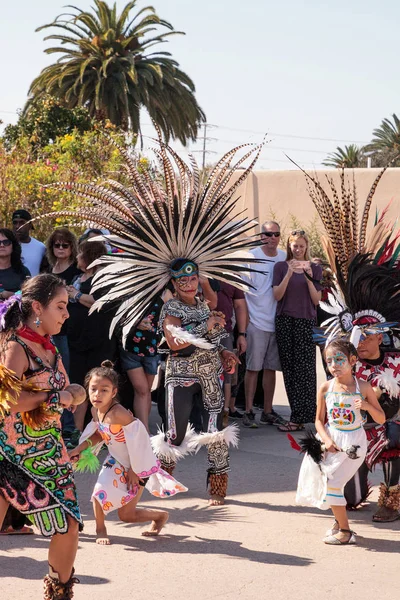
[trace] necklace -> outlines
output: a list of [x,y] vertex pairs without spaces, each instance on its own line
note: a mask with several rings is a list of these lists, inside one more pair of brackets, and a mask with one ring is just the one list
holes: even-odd
[[104,419],[108,413],[109,413],[112,408],[118,404],[119,404],[119,402],[115,402],[111,404],[111,405],[104,414],[102,419],[101,420],[98,412],[98,414],[99,422],[102,423],[104,422]]

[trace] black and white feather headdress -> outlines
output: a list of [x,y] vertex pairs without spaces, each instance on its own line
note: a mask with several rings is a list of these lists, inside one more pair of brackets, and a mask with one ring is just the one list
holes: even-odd
[[[125,167],[129,182],[129,188],[111,179],[100,185],[72,183],[56,183],[58,188],[76,195],[86,200],[88,206],[72,211],[58,211],[50,216],[73,217],[109,230],[111,234],[103,238],[120,253],[102,256],[95,264],[103,266],[93,278],[93,293],[99,290],[104,293],[91,310],[99,310],[106,305],[119,305],[111,329],[120,324],[125,339],[134,323],[141,319],[158,294],[166,287],[171,277],[171,263],[180,258],[196,263],[200,276],[222,280],[244,290],[249,289],[242,278],[243,272],[253,270],[251,263],[261,263],[245,250],[260,244],[250,233],[256,223],[237,211],[234,193],[246,178],[255,164],[262,147],[248,144],[237,147],[225,154],[212,170],[204,183],[195,160],[190,156],[190,167],[159,137],[155,151],[161,167],[162,181],[155,179],[145,170],[138,168],[137,160],[125,149],[117,145],[125,161]],[[239,152],[245,148],[245,153],[234,162]],[[232,184],[232,174],[241,173]],[[242,167],[249,159],[251,164],[246,168]],[[261,264],[257,270],[264,270]]]

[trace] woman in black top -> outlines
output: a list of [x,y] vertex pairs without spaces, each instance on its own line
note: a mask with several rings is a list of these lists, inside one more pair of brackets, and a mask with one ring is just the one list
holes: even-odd
[[[82,243],[79,247],[77,259],[77,265],[82,272],[67,289],[69,297],[68,309],[70,316],[67,322],[67,330],[70,353],[70,382],[83,385],[86,374],[93,368],[101,365],[102,361],[107,359],[113,361],[115,357],[115,338],[109,339],[109,332],[113,313],[109,311],[95,312],[89,315],[89,311],[98,296],[91,294],[92,279],[98,267],[89,268],[92,263],[101,256],[108,252],[103,242],[94,241]],[[78,406],[74,416],[76,428],[82,431],[88,404],[87,401]]]
[[10,230],[6,228],[0,228],[0,302],[7,299],[20,289],[23,282],[30,274],[29,270],[23,265],[21,255],[21,247],[14,233]]

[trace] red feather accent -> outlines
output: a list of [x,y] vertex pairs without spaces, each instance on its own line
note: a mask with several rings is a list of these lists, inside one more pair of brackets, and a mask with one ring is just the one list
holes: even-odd
[[300,452],[302,451],[302,448],[291,434],[287,434],[287,438],[289,439],[290,444],[292,448]]

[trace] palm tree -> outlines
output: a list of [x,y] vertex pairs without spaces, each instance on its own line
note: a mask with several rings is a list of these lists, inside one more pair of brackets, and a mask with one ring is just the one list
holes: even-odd
[[325,166],[339,168],[357,168],[365,166],[364,149],[354,144],[351,144],[342,148],[337,146],[336,152],[330,153],[322,163]]
[[[182,33],[173,30],[172,24],[159,18],[152,7],[145,7],[131,17],[130,12],[136,8],[137,0],[130,1],[118,16],[115,2],[112,8],[103,0],[95,0],[94,12],[85,12],[72,5],[77,14],[60,14],[52,23],[41,26],[36,31],[49,28],[60,28],[62,32],[47,36],[44,40],[57,40],[61,46],[46,48],[46,54],[63,53],[57,62],[43,69],[39,76],[32,83],[29,92],[32,98],[48,93],[61,99],[67,107],[86,106],[91,116],[100,119],[107,119],[127,131],[140,132],[140,109],[145,107],[154,122],[158,124],[166,138],[178,138],[184,145],[188,139],[195,140],[201,122],[205,122],[205,116],[194,96],[195,87],[191,79],[181,70],[169,52],[147,52],[151,47],[168,41],[166,37]],[[160,27],[170,31],[158,33]],[[29,111],[29,99],[24,111]]]
[[371,153],[373,166],[385,166],[390,163],[394,166],[400,166],[400,120],[394,112],[392,115],[393,123],[390,119],[384,118],[379,128],[374,129],[372,142],[365,147],[366,152]]

